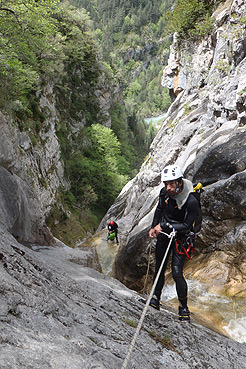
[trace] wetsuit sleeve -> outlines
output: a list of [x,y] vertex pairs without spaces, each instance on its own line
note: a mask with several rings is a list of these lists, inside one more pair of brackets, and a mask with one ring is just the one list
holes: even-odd
[[151,228],[153,228],[158,224],[160,223],[162,216],[165,204],[165,200],[167,195],[166,192],[165,188],[164,187],[161,191],[159,196],[159,200],[155,211],[152,223]]
[[186,213],[184,219],[182,223],[174,222],[170,222],[176,231],[182,233],[189,232],[192,227],[193,224],[197,217],[198,209],[198,202],[196,198],[191,194],[190,194],[187,200],[186,207]]

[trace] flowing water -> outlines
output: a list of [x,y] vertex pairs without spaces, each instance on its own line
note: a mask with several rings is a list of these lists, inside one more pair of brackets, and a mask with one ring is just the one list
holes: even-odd
[[[195,279],[188,279],[187,280],[189,291],[189,299],[188,304],[191,312],[199,323],[203,324],[224,334],[241,343],[246,343],[246,299],[240,299],[232,298],[213,293],[210,290],[210,286],[202,283]],[[107,242],[107,230],[102,230],[102,231],[91,237],[87,246],[96,247],[98,258],[104,274],[110,275],[112,271],[112,266],[119,247],[114,241]],[[178,303],[175,285],[173,284],[168,284],[164,287],[161,299],[163,303],[177,309]]]
[[[207,286],[194,279],[195,280],[187,280],[189,291],[189,308],[204,324],[215,328],[222,333],[241,343],[246,343],[246,299],[239,299],[218,295],[209,291],[209,286]],[[162,302],[177,309],[178,303],[175,286],[174,284],[165,286],[161,298]]]
[[[189,294],[189,308],[198,320],[198,322],[218,331],[241,343],[246,343],[246,299],[238,299],[220,295],[210,292],[209,286],[202,283],[195,279],[186,279],[188,284]],[[97,246],[97,250],[99,258],[104,274],[110,274],[112,270],[112,265],[118,250],[118,245],[111,241],[105,243],[106,235],[105,232]],[[164,287],[161,299],[163,303],[177,309],[178,303],[175,285],[173,284],[169,284]]]
[[97,253],[99,262],[102,269],[103,274],[110,275],[112,271],[112,266],[117,253],[120,246],[116,244],[116,240],[111,241],[109,239],[107,243],[107,237],[108,233],[105,229],[101,231],[90,237],[86,240],[79,244],[77,247],[92,247],[96,248]]
[[108,242],[102,242],[98,244],[97,248],[97,252],[99,259],[100,264],[102,268],[103,273],[109,275],[111,274],[112,270],[112,266],[115,258],[118,251],[119,246],[115,243],[115,239],[114,241],[109,240]]
[[166,113],[163,114],[156,117],[145,118],[144,121],[148,124],[150,123],[155,124],[159,124],[161,121],[161,124],[166,116]]

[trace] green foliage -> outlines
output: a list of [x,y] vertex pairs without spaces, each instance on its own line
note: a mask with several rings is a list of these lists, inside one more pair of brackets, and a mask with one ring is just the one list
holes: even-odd
[[[39,90],[50,78],[55,85],[58,96],[58,107],[64,117],[78,120],[85,119],[88,125],[96,120],[99,112],[99,103],[94,92],[98,84],[98,77],[101,72],[101,65],[98,61],[98,51],[88,15],[84,10],[76,10],[66,3],[61,4],[56,0],[42,1],[29,0],[25,1],[21,0],[1,1],[0,14],[0,25],[1,29],[0,52],[0,108],[9,112],[13,111],[21,122],[29,118],[36,118],[38,101]],[[35,95],[36,103],[35,111],[33,111],[33,97]]]
[[69,158],[71,153],[73,149],[73,144],[72,139],[70,136],[70,131],[69,127],[64,120],[60,120],[59,123],[57,121],[56,126],[56,134],[58,138],[61,148],[61,159],[64,161],[65,165],[65,169],[66,167],[66,159]]
[[176,347],[174,345],[171,340],[170,336],[169,336],[168,332],[163,332],[165,333],[161,336],[158,335],[157,332],[153,331],[149,331],[150,336],[156,340],[156,342],[158,342],[164,347],[168,349],[168,350],[177,351]]
[[120,147],[121,155],[119,156],[118,163],[119,172],[124,175],[131,177],[135,176],[134,175],[134,169],[139,166],[142,160],[142,154],[136,145],[135,137],[134,133],[129,126],[126,115],[121,104],[116,103],[110,111],[112,129],[121,144]]
[[244,88],[237,93],[240,95],[244,95],[242,94],[246,93],[246,88]]
[[63,68],[59,79],[56,84],[56,88],[58,96],[57,108],[61,111],[64,118],[69,121],[74,120],[80,121],[84,119],[87,125],[89,125],[98,119],[99,110],[99,102],[95,94],[95,89],[98,88],[98,78],[103,67],[98,60],[98,52],[94,37],[94,35],[91,30],[91,23],[87,13],[83,9],[77,10],[65,3],[54,16],[57,21],[57,30],[62,41],[61,46],[63,61]]
[[184,111],[183,116],[190,114],[194,109],[195,108],[192,108],[187,102],[184,106]]
[[203,19],[198,23],[196,24],[195,29],[191,29],[190,32],[190,36],[198,38],[199,36],[203,36],[201,37],[208,35],[213,29],[214,31],[214,24],[215,20],[214,18],[210,16],[210,11],[208,14],[204,15]]
[[131,82],[128,88],[127,98],[133,98],[137,97],[139,93],[141,90],[141,86],[136,80],[132,82]]
[[67,174],[71,182],[71,192],[76,201],[77,206],[82,209],[90,207],[98,207],[106,211],[113,202],[123,187],[130,178],[126,175],[120,174],[119,170],[119,166],[127,168],[128,164],[127,160],[122,158],[120,154],[120,144],[117,138],[111,129],[99,124],[93,124],[82,133],[83,139],[83,145],[77,151],[70,153],[70,157],[66,161]]
[[52,234],[67,245],[71,247],[75,247],[77,240],[83,240],[87,235],[88,229],[92,232],[95,231],[98,226],[100,219],[87,208],[82,211],[79,209],[65,205],[65,208],[55,205],[50,212],[50,213],[46,220],[47,225],[52,228]]
[[50,13],[54,10],[57,5],[57,0],[52,0],[46,1],[42,0],[37,2],[34,0],[2,0],[0,8],[0,27],[1,31],[0,50],[0,70],[1,88],[0,107],[5,109],[9,107],[10,102],[18,99],[24,107],[28,101],[28,93],[37,87],[39,80],[39,73],[40,63],[45,53],[55,48],[50,41],[53,36],[55,21],[50,17]]
[[[159,1],[155,0],[151,2],[144,0],[140,0],[137,2],[128,1],[120,2],[117,0],[105,0],[102,2],[92,2],[88,0],[74,0],[73,3],[78,7],[84,7],[90,14],[96,29],[100,29],[100,40],[101,52],[104,59],[120,80],[124,90],[123,101],[125,105],[125,113],[127,120],[133,122],[137,126],[134,132],[141,131],[142,142],[138,139],[140,149],[150,143],[149,137],[142,135],[143,119],[149,116],[160,114],[167,110],[171,103],[167,90],[162,88],[160,84],[163,62],[162,58],[164,49],[167,56],[171,39],[165,38],[159,43],[156,41],[165,34],[165,22],[163,15],[173,2],[172,0]],[[144,152],[142,158],[145,156],[146,152]]]
[[70,207],[74,207],[76,204],[76,199],[72,192],[69,190],[62,192],[62,196],[63,202],[70,206]]
[[[0,50],[0,108],[14,115],[20,129],[28,131],[33,145],[41,142],[41,130],[50,128],[44,123],[50,112],[41,110],[39,102],[40,97],[45,90],[47,98],[51,80],[56,98],[56,106],[61,118],[56,123],[56,130],[61,149],[61,157],[65,165],[66,175],[71,184],[70,190],[63,193],[61,200],[80,213],[88,208],[101,209],[101,213],[107,210],[126,182],[135,175],[148,151],[151,142],[156,132],[154,125],[144,123],[144,117],[161,113],[167,109],[170,103],[168,92],[160,86],[164,50],[167,58],[170,39],[163,39],[165,24],[163,14],[172,4],[171,0],[162,1],[154,0],[150,2],[145,0],[131,1],[106,0],[102,1],[75,0],[76,9],[68,3],[55,0],[2,0],[0,8],[0,25],[1,29]],[[102,113],[97,91],[113,91],[112,85],[120,86],[123,91],[123,101],[112,102],[110,110],[112,129],[103,126],[107,118]],[[162,42],[155,41],[162,36]],[[42,185],[48,184],[40,179]]]
[[211,19],[211,15],[214,3],[213,1],[207,0],[176,0],[174,10],[166,12],[165,17],[166,22],[167,20],[167,28],[170,33],[177,32],[180,37],[186,37],[187,35],[194,36],[204,35],[208,33],[211,29],[213,24],[213,19]]
[[[95,203],[101,208],[101,213],[106,211],[129,178],[129,164],[127,158],[122,157],[121,145],[112,130],[101,125],[105,119],[100,112],[100,104],[95,91],[100,88],[99,78],[103,73],[109,81],[113,78],[113,71],[110,65],[99,61],[98,48],[88,14],[82,9],[75,9],[65,2],[61,4],[54,0],[44,1],[26,0],[15,0],[1,2],[0,15],[1,36],[0,65],[1,92],[0,107],[15,114],[20,130],[27,130],[34,146],[41,140],[39,135],[48,112],[40,111],[38,95],[46,88],[47,81],[52,80],[57,98],[57,108],[62,119],[56,122],[56,130],[61,149],[61,156],[64,162],[67,176],[71,184],[71,189],[63,193],[60,200],[74,208],[78,207],[81,211],[93,207]],[[89,128],[83,129],[77,134],[72,134],[71,123],[82,121]],[[44,178],[40,178],[40,182],[43,186],[47,185]]]
[[226,75],[229,73],[230,69],[230,65],[227,59],[220,59],[216,62],[215,67],[215,68],[221,72]]
[[125,318],[123,319],[126,324],[134,328],[136,328],[138,324],[137,322],[133,320],[128,318]]
[[81,202],[82,204],[81,209],[83,210],[88,208],[97,201],[98,197],[97,195],[90,184],[88,184],[84,187],[83,191],[84,193]]

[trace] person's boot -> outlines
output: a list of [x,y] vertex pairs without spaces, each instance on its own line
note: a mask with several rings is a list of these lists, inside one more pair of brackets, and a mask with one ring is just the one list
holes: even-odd
[[150,306],[158,310],[160,310],[160,305],[159,298],[155,295],[154,294],[150,301]]
[[185,307],[179,306],[179,320],[182,321],[190,321],[190,312],[188,308],[189,307]]

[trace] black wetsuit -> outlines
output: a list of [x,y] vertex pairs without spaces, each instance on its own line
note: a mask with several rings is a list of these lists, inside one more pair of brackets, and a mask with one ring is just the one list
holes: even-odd
[[[171,231],[166,225],[167,222],[173,226],[177,232],[176,238],[183,243],[191,229],[193,224],[196,219],[198,211],[198,203],[196,198],[190,193],[186,201],[180,210],[175,200],[167,195],[166,188],[163,188],[160,193],[159,200],[154,216],[151,228],[153,228],[159,223],[164,232],[169,233]],[[168,256],[165,262],[154,292],[154,293],[160,300],[161,293],[165,280],[165,272],[170,254],[172,250],[172,275],[176,285],[177,295],[182,306],[187,307],[187,284],[183,276],[183,268],[186,258],[185,254],[178,254],[176,250],[176,245],[174,239],[173,241]],[[156,248],[155,252],[156,262],[154,280],[157,274],[164,256],[170,240],[167,236],[160,234],[157,238]]]
[[115,234],[116,242],[119,243],[118,236],[118,226],[116,222],[115,221],[113,225],[112,226],[109,222],[108,227],[108,234],[107,241],[108,241],[110,234],[110,233],[115,232]]

